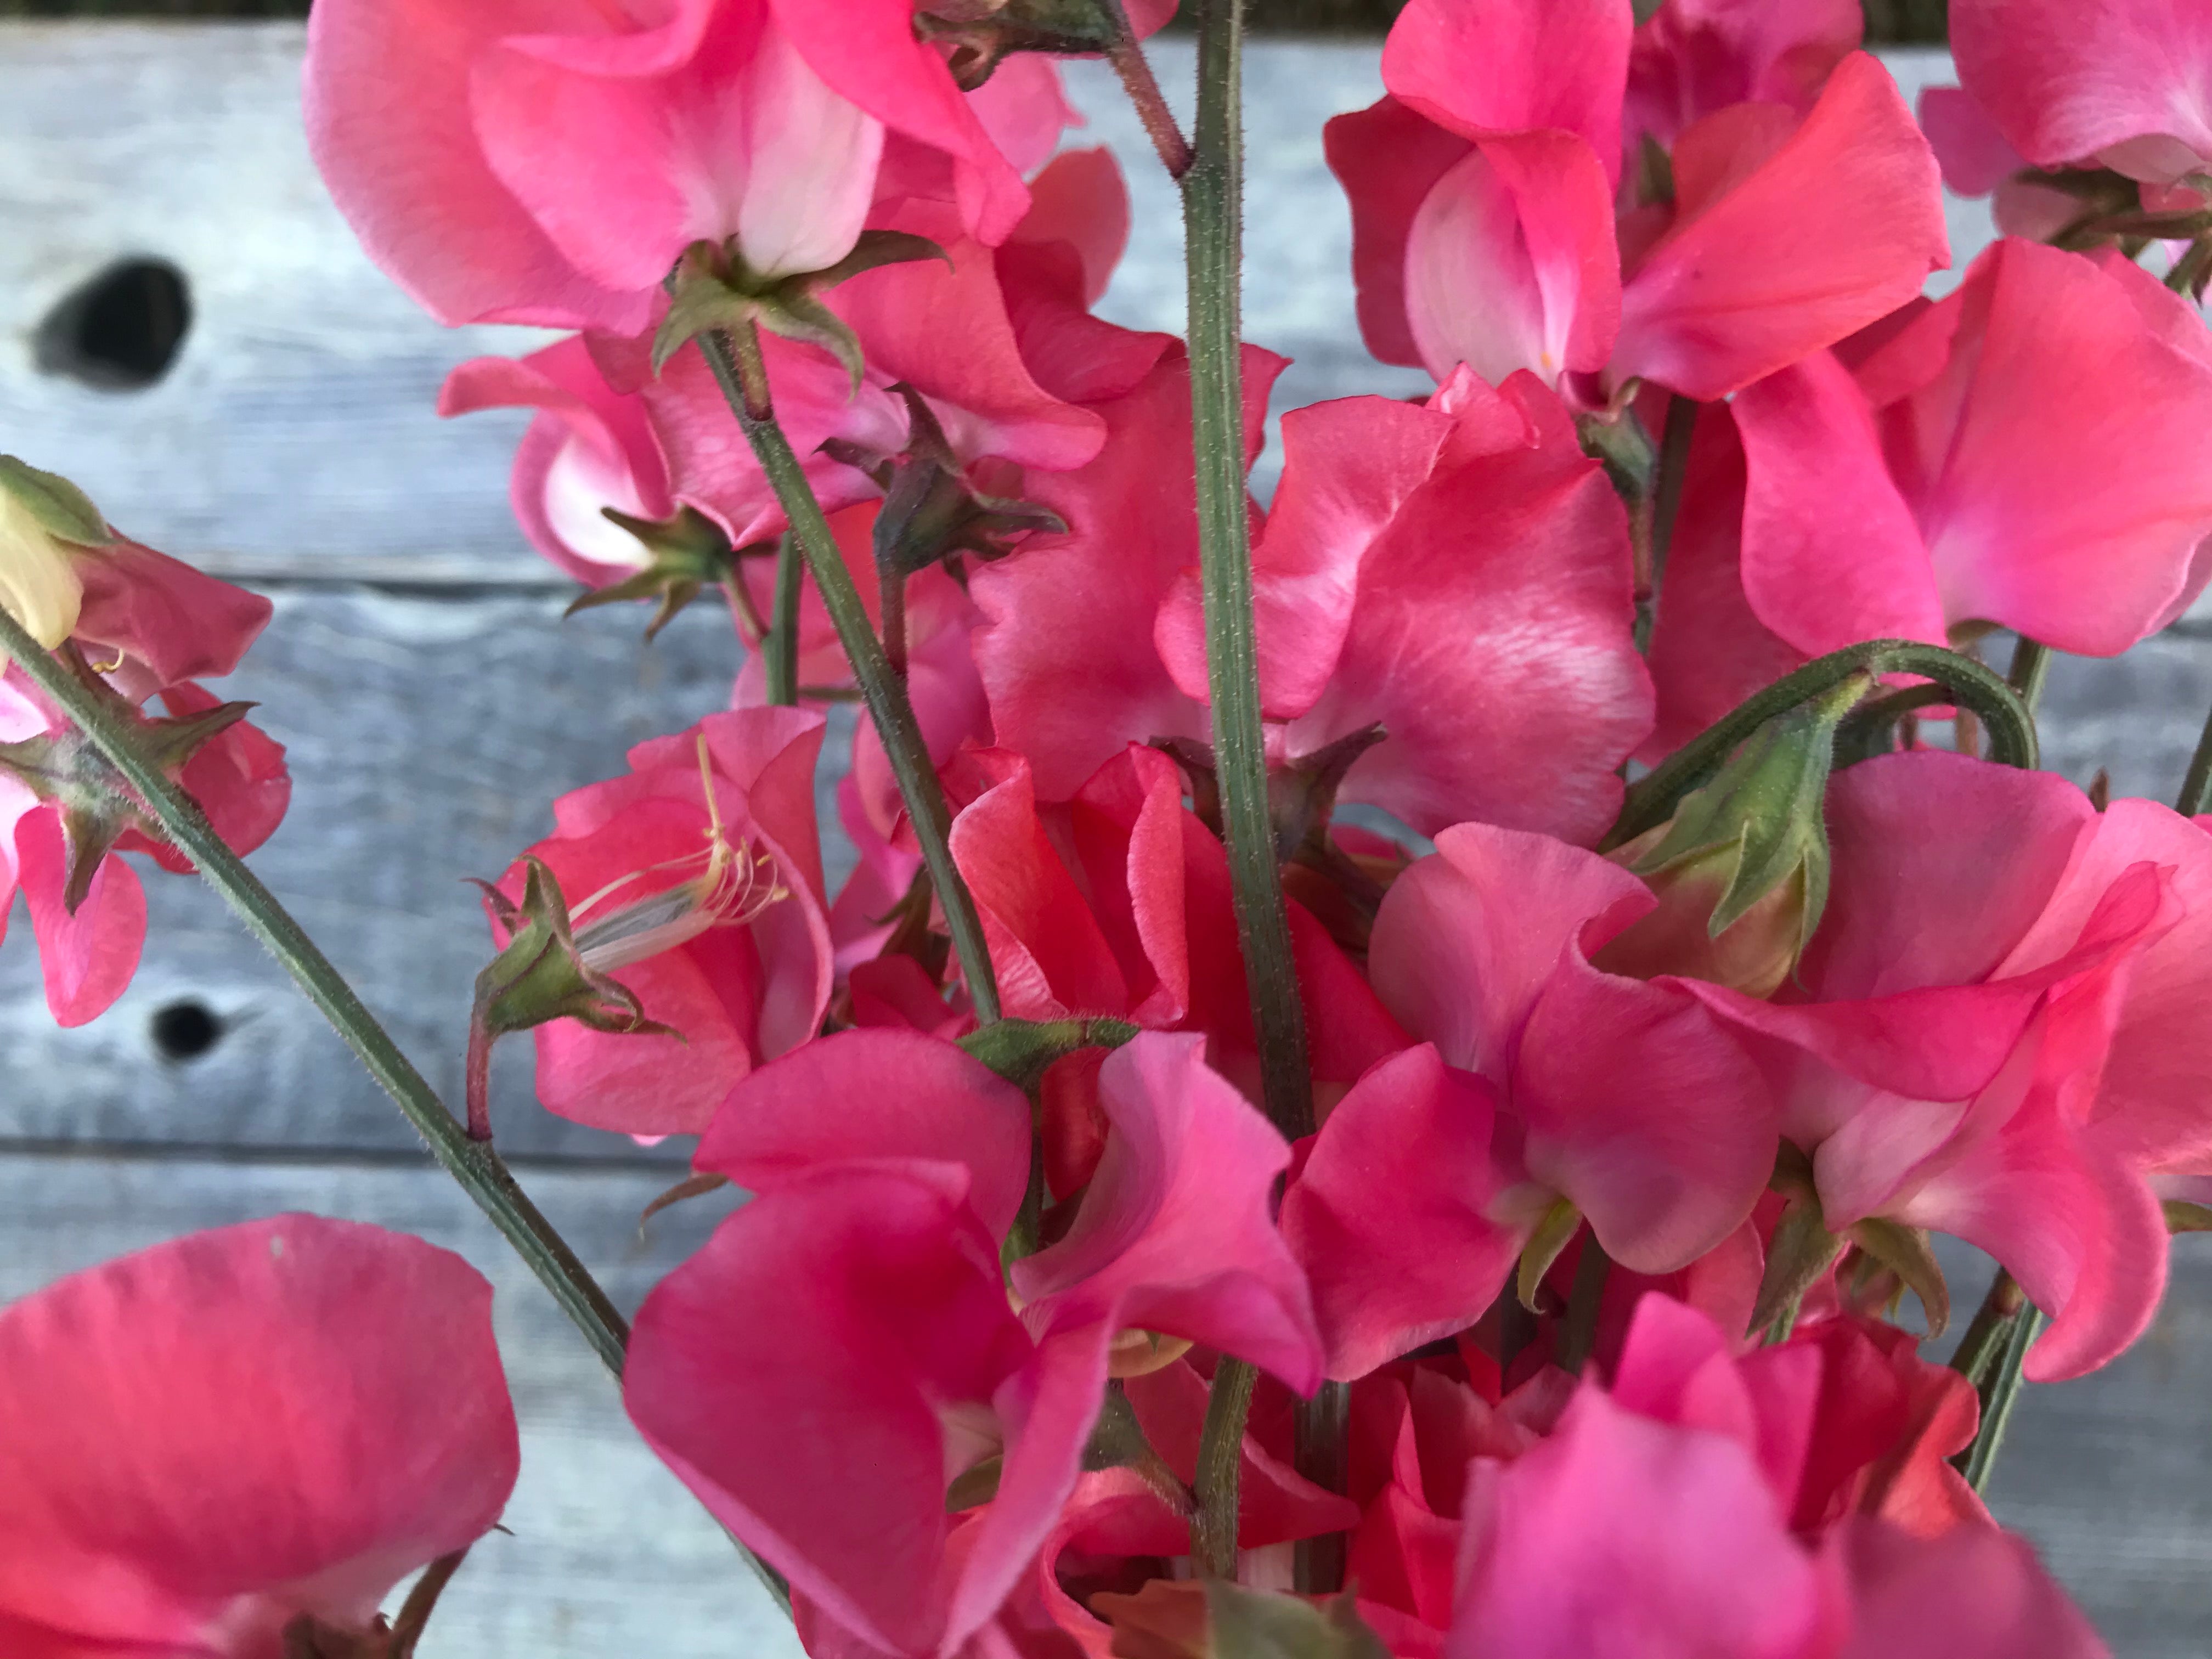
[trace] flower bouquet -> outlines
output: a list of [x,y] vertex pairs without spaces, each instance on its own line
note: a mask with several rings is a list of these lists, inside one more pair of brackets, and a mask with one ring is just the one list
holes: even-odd
[[[2142,1334],[2163,1293],[2170,1231],[2212,1226],[2212,736],[2170,808],[2039,771],[2034,707],[2051,652],[2115,656],[2179,617],[2212,575],[2212,341],[2195,307],[2212,266],[2212,3],[2188,0],[1954,0],[1959,88],[1909,110],[1842,0],[1411,0],[1382,54],[1383,98],[1324,135],[1353,215],[1359,330],[1376,357],[1433,374],[1425,400],[1355,396],[1283,415],[1281,480],[1264,509],[1247,493],[1280,358],[1241,336],[1241,156],[1237,0],[1196,0],[1196,118],[1179,118],[1146,54],[1174,0],[320,0],[309,27],[306,115],[317,161],[370,256],[438,319],[560,328],[557,343],[457,368],[441,410],[531,409],[512,483],[523,530],[597,605],[726,602],[744,648],[730,705],[553,805],[554,830],[492,884],[461,1101],[443,1103],[242,860],[286,808],[283,750],[200,684],[235,667],[270,606],[129,539],[61,476],[0,460],[0,891],[23,890],[56,1019],[92,1019],[130,981],[146,927],[133,853],[210,881],[297,980],[619,1376],[629,1417],[825,1659],[2070,1659],[2106,1651],[2082,1614],[1981,1498],[2020,1389],[2094,1371]],[[31,1658],[405,1659],[514,1484],[518,1440],[480,1275],[404,1234],[298,1214],[194,1236],[63,1281],[0,1312],[0,1649]],[[488,1089],[500,1037],[530,1031],[544,1108],[617,1135],[687,1138],[692,1173],[663,1203],[745,1196],[626,1320],[500,1160]],[[1129,331],[1093,314],[1133,228],[1113,158],[1062,145],[1064,57],[1108,59],[1184,203],[1188,337]],[[1942,183],[1996,197],[2002,240],[1945,294]],[[826,768],[856,862],[833,888],[814,803]],[[1955,1310],[1939,1234],[1999,1264]],[[848,754],[824,755],[827,704],[864,705]]]

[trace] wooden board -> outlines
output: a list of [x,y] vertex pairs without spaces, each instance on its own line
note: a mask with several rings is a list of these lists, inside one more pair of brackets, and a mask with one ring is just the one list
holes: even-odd
[[[620,769],[625,747],[723,705],[739,658],[724,613],[703,605],[646,650],[635,611],[558,619],[568,592],[524,545],[507,514],[504,483],[519,416],[438,423],[430,405],[446,370],[476,351],[527,349],[527,332],[437,329],[362,259],[313,176],[296,124],[297,26],[7,25],[0,38],[0,447],[70,471],[143,538],[271,591],[278,616],[228,693],[262,702],[261,723],[290,747],[298,790],[291,819],[254,861],[447,1094],[457,1089],[468,988],[489,943],[466,875],[492,875],[548,827],[553,795]],[[27,928],[0,956],[0,1297],[191,1228],[300,1206],[406,1228],[464,1251],[491,1276],[526,1437],[514,1539],[490,1539],[454,1589],[425,1655],[779,1655],[794,1651],[718,1533],[629,1432],[611,1390],[567,1327],[278,972],[192,883],[154,874],[146,964],[119,1007],[82,1031],[58,1032],[45,1012]],[[2030,1532],[2129,1659],[2201,1655],[2212,1609],[2212,1426],[2200,1381],[2212,1359],[2212,1252],[2186,1240],[2160,1328],[2098,1378],[2028,1395],[1996,1492],[2000,1513]],[[1349,332],[1348,216],[1321,156],[1321,120],[1378,92],[1374,46],[1266,42],[1250,64],[1249,336],[1297,356],[1276,407],[1363,391],[1415,393],[1425,377],[1372,364]],[[527,1044],[501,1054],[496,1119],[528,1185],[627,1306],[704,1233],[713,1206],[678,1212],[638,1245],[634,1219],[684,1149],[647,1150],[552,1119],[532,1101]],[[2080,782],[2108,766],[2118,790],[2170,796],[2212,696],[2212,645],[2192,623],[2112,664],[2060,660],[2046,702],[2047,763]],[[38,368],[40,326],[64,295],[113,260],[141,253],[173,260],[189,281],[197,320],[170,377],[143,392],[100,392]],[[1104,308],[1131,326],[1178,327],[1183,288],[1175,202],[1108,76],[1081,64],[1069,71],[1073,97],[1125,161],[1143,227]],[[191,1000],[218,1018],[222,1036],[200,1059],[167,1060],[150,1036],[155,1012]],[[1990,235],[1985,210],[1953,204],[1959,264]],[[1889,58],[1907,90],[1947,77],[1940,53]],[[1190,78],[1188,44],[1164,42],[1158,61],[1175,96]]]

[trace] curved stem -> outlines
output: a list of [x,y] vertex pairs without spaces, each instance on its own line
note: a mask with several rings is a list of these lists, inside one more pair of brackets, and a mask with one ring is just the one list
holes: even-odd
[[2191,762],[2177,803],[2177,810],[2185,816],[2196,817],[2212,810],[2212,716],[2209,716]]
[[848,656],[897,782],[953,942],[980,1024],[991,1024],[1000,1017],[994,974],[974,902],[949,850],[951,816],[910,700],[884,653],[811,484],[773,412],[757,328],[702,333],[698,343],[782,507]]
[[1193,162],[1193,152],[1166,100],[1120,0],[1101,0],[1102,7],[1112,15],[1116,27],[1116,40],[1106,53],[1170,178],[1181,181]]
[[0,653],[13,659],[122,775],[149,812],[326,1018],[424,1139],[434,1157],[452,1173],[549,1290],[613,1374],[621,1375],[628,1333],[627,1323],[559,1234],[527,1199],[489,1142],[472,1139],[324,954],[214,830],[196,802],[139,751],[133,735],[62,663],[45,651],[3,609],[0,609]]
[[1239,1480],[1243,1439],[1258,1372],[1249,1362],[1224,1357],[1218,1364],[1211,1386],[1194,1482],[1196,1506],[1191,1519],[1192,1557],[1197,1571],[1204,1577],[1234,1579],[1238,1567]]
[[1950,650],[1917,641],[1888,640],[1869,641],[1822,657],[1755,694],[1682,747],[1630,789],[1620,816],[1600,848],[1607,851],[1665,822],[1685,796],[1711,777],[1738,745],[1767,721],[1836,687],[1853,674],[1911,674],[1944,686],[1954,706],[1973,712],[1989,729],[1991,760],[2029,770],[2039,765],[2039,752],[2033,717],[2011,685],[1987,667]]

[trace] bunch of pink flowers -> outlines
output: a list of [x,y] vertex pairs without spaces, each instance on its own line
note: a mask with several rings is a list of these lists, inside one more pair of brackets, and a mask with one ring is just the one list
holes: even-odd
[[[456,369],[441,410],[533,409],[512,483],[522,527],[594,604],[725,596],[746,650],[729,709],[632,750],[629,772],[555,801],[555,830],[485,893],[497,953],[478,983],[462,1111],[448,1113],[240,860],[283,814],[283,751],[198,684],[234,669],[270,609],[125,538],[63,478],[0,459],[0,894],[23,887],[58,1020],[91,1019],[129,982],[146,925],[131,851],[211,879],[300,978],[618,1371],[637,1431],[751,1557],[819,1659],[2070,1659],[2106,1651],[2075,1606],[1978,1497],[2019,1388],[2094,1371],[2142,1335],[2164,1291],[2169,1233],[2212,1223],[2212,733],[2173,810],[2038,771],[2033,708],[2050,651],[2115,656],[2178,617],[2212,576],[2212,339],[2195,307],[2212,269],[2212,0],[1953,0],[1960,88],[1911,109],[1861,42],[1855,0],[1411,0],[1383,52],[1384,98],[1326,131],[1354,220],[1359,328],[1376,357],[1434,374],[1425,402],[1358,396],[1286,413],[1273,501],[1245,495],[1279,356],[1237,339],[1237,3],[1198,0],[1199,118],[1183,132],[1144,58],[1165,0],[319,0],[309,28],[307,125],[330,187],[373,258],[439,319],[562,328],[558,344]],[[0,1647],[33,1658],[403,1659],[514,1482],[517,1438],[479,1276],[406,1236],[301,1216],[197,1236],[64,1281],[0,1314]],[[639,1139],[696,1137],[684,1198],[728,1183],[750,1195],[625,1323],[498,1162],[486,1085],[498,1037],[531,1030],[546,1109]],[[1054,57],[1109,58],[1184,195],[1192,278],[1188,341],[1093,315],[1131,228],[1113,159],[1070,149]],[[1948,1365],[1897,1317],[1951,1322],[1937,1233],[2000,1264]],[[1942,182],[1996,197],[2002,240],[1942,300]],[[830,763],[857,867],[827,886],[814,781]],[[866,704],[850,757],[824,757],[827,703]],[[1994,629],[2018,636],[2008,675],[1976,654]]]

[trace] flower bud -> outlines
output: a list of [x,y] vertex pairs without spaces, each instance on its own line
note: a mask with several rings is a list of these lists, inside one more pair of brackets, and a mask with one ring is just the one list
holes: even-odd
[[1853,675],[1831,693],[1771,720],[1742,744],[1707,784],[1684,798],[1671,820],[1615,851],[1613,859],[1644,878],[1659,902],[1656,908],[1607,944],[1595,960],[1606,971],[1646,977],[1667,972],[1696,977],[1761,997],[1771,995],[1790,975],[1826,908],[1830,859],[1823,813],[1837,726],[1869,688],[1868,678]]
[[84,592],[72,561],[81,550],[108,545],[114,538],[95,506],[67,480],[32,467],[11,456],[0,455],[0,605],[45,647],[56,648],[70,636],[77,623]]

